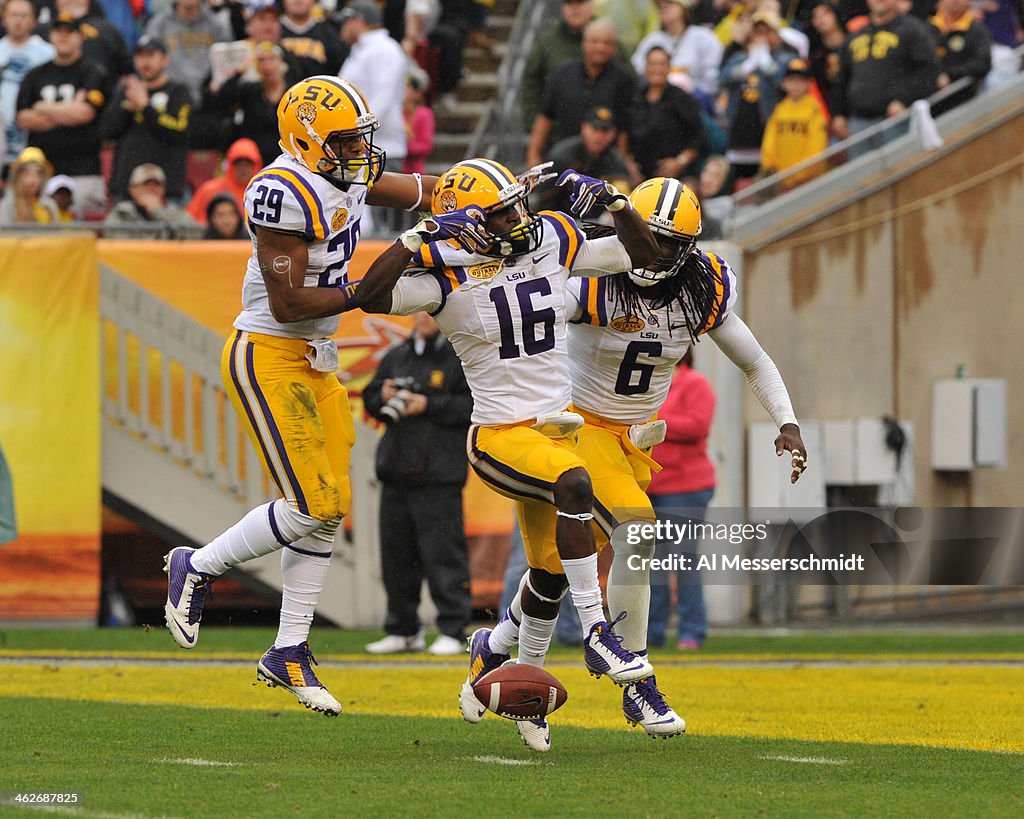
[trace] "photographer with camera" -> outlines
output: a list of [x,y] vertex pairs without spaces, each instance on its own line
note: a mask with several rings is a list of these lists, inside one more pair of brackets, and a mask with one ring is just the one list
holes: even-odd
[[386,426],[378,447],[375,470],[381,483],[380,524],[382,575],[388,599],[387,636],[366,646],[368,653],[381,654],[423,650],[426,644],[417,613],[424,576],[438,612],[437,626],[440,633],[428,650],[433,655],[453,655],[465,652],[465,628],[471,617],[468,552],[463,527],[462,489],[467,477],[466,439],[473,405],[469,387],[454,350],[427,312],[414,315],[414,331],[407,341],[392,348],[382,360],[376,374],[363,393],[365,408]]

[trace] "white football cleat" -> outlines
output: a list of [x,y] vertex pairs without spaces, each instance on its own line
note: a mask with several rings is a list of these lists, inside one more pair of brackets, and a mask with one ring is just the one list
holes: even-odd
[[190,649],[196,646],[205,597],[215,579],[214,576],[196,572],[191,565],[190,556],[195,550],[188,547],[178,547],[170,551],[165,557],[164,571],[168,574],[168,592],[165,607],[165,624],[175,640],[182,648]]
[[639,681],[653,674],[653,668],[646,658],[630,652],[621,645],[621,637],[615,634],[613,630],[614,625],[624,618],[626,612],[622,612],[612,623],[602,621],[593,625],[584,642],[584,652],[585,664],[592,675],[598,678],[605,674],[618,685]]
[[390,634],[379,640],[366,645],[365,652],[372,654],[387,654],[425,651],[426,646],[423,633],[420,632],[413,636],[406,636]]
[[648,678],[625,686],[623,693],[623,712],[628,722],[633,726],[640,725],[653,738],[666,738],[684,733],[686,729],[685,720],[675,712],[665,701],[657,686],[654,675]]
[[549,726],[546,718],[539,718],[535,720],[517,720],[516,724],[523,742],[532,750],[538,752],[546,752],[550,750],[551,743]]

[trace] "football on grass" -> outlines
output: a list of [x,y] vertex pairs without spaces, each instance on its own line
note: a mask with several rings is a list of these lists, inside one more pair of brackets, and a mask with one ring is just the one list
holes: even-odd
[[553,676],[541,668],[521,663],[507,663],[483,676],[473,687],[477,699],[488,709],[502,717],[513,720],[537,719],[551,714],[565,703],[568,696],[564,686]]

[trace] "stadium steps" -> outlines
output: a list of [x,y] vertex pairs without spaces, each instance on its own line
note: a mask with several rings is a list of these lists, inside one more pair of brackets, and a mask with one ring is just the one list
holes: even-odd
[[496,0],[488,17],[487,33],[494,43],[490,50],[467,45],[464,54],[463,78],[455,90],[457,102],[451,106],[435,105],[436,131],[434,149],[427,164],[428,173],[439,174],[455,163],[468,157],[473,134],[490,101],[496,98],[498,91],[498,68],[508,53],[507,42],[514,24],[519,0]]

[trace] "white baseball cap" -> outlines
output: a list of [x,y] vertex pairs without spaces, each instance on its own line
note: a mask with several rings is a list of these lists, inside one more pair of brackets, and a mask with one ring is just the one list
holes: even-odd
[[61,174],[55,176],[47,181],[44,191],[44,195],[52,197],[52,195],[61,189],[67,189],[74,196],[76,193],[76,182],[69,176]]

